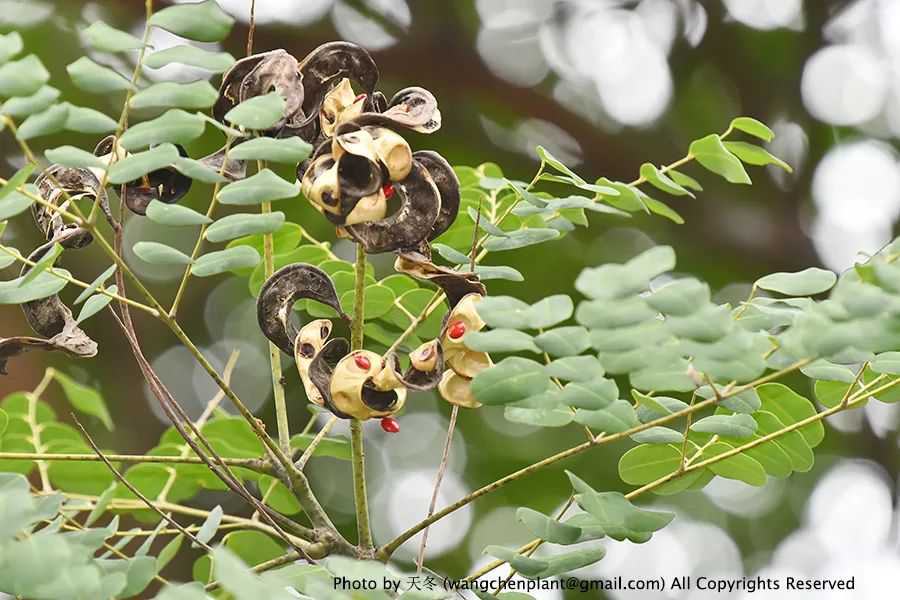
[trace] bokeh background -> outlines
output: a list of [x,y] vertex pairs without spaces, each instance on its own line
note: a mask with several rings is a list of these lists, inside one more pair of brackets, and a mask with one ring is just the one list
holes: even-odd
[[[634,179],[642,161],[665,164],[683,156],[691,140],[726,128],[732,116],[751,115],[772,125],[778,136],[769,149],[793,165],[794,174],[754,169],[752,187],[735,186],[688,168],[706,187],[697,199],[672,203],[688,222],[679,226],[657,217],[592,215],[591,225],[555,242],[501,257],[526,275],[526,283],[491,282],[490,292],[535,300],[550,293],[571,292],[573,279],[584,266],[625,259],[654,244],[673,244],[679,255],[678,269],[709,280],[720,302],[746,298],[751,282],[764,273],[819,265],[839,271],[888,242],[900,211],[900,180],[896,144],[900,131],[900,0],[257,0],[256,51],[284,48],[299,57],[326,40],[347,39],[368,47],[379,64],[385,93],[410,85],[424,86],[437,95],[445,122],[438,134],[413,139],[413,146],[435,148],[459,166],[496,161],[509,176],[528,179],[537,167],[533,146],[542,143],[586,178]],[[895,588],[899,567],[897,407],[871,402],[863,409],[833,418],[813,471],[756,488],[718,479],[702,491],[654,501],[679,513],[675,522],[644,545],[610,543],[606,559],[580,573],[585,577],[682,575],[733,576],[782,573],[811,576],[856,575],[857,591],[839,598],[882,598]],[[599,490],[623,489],[615,468],[625,444],[602,448],[514,484],[456,513],[431,530],[428,564],[440,572],[461,577],[486,560],[480,553],[487,543],[517,545],[530,538],[514,519],[515,506],[526,505],[545,512],[555,510],[570,492],[563,468],[575,471]],[[411,399],[396,436],[368,426],[370,487],[377,539],[384,541],[424,515],[448,420],[448,405],[425,393]],[[97,359],[74,363],[35,353],[16,360],[0,384],[0,395],[34,387],[47,363],[103,390],[118,428],[101,441],[122,452],[141,452],[152,446],[165,426],[111,318],[100,315],[86,325],[102,349]],[[64,66],[85,52],[77,30],[98,19],[137,34],[142,26],[142,0],[0,0],[0,29],[21,31],[28,49],[42,57],[66,100],[118,115],[121,99],[83,93],[69,82]],[[179,318],[220,368],[235,347],[241,352],[233,382],[240,396],[274,424],[264,341],[257,329],[254,304],[242,279],[193,280]],[[500,409],[462,411],[439,506],[514,469],[581,441],[578,429],[543,431],[506,422]],[[146,352],[178,399],[196,411],[214,394],[213,384],[169,334],[153,322],[137,318]],[[349,464],[323,457],[310,466],[314,486],[341,525],[353,531]],[[134,217],[127,224],[126,247],[143,238],[189,248],[197,232],[163,230]],[[129,254],[129,262],[162,298],[172,298],[180,271],[148,266]],[[223,49],[243,56],[250,0],[218,0],[239,22]],[[297,376],[288,365],[288,399],[295,430],[310,418]],[[279,208],[323,239],[333,234],[311,209],[299,204]],[[96,248],[88,248],[65,265],[88,280],[106,265]],[[39,242],[27,217],[13,223],[4,241],[26,251]],[[0,335],[23,334],[28,328],[16,307],[1,307]],[[0,137],[4,177],[23,164],[8,133]],[[208,77],[203,71],[168,66],[151,77],[186,80]],[[702,598],[694,592],[612,593],[611,598]],[[47,147],[68,143],[91,149],[96,140],[77,134],[43,139]],[[189,147],[192,157],[215,149],[219,142],[212,133]],[[90,54],[96,60],[130,73],[126,59]],[[176,39],[160,30],[151,41],[158,49],[173,45]],[[752,598],[806,597],[800,592],[757,592]],[[205,208],[206,193],[192,193],[188,205]],[[350,259],[352,248],[337,243],[335,252]],[[198,501],[213,506],[224,498],[209,494]],[[807,380],[796,379],[797,390],[811,395]],[[408,544],[400,557],[409,560],[418,544]],[[48,397],[64,413],[62,397]],[[556,592],[536,596],[556,600],[564,597]],[[375,262],[387,274],[388,259]]]

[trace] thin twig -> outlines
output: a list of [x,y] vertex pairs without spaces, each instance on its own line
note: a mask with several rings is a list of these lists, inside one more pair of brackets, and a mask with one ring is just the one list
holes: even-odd
[[81,431],[89,445],[112,473],[119,482],[144,503],[154,512],[184,535],[196,545],[208,552],[212,552],[212,548],[197,538],[180,524],[160,509],[121,474],[117,468],[107,459],[84,427],[72,412],[71,416]]
[[300,458],[296,461],[295,466],[297,469],[302,471],[306,464],[313,454],[315,450],[331,429],[338,420],[336,416],[332,415],[329,419],[323,426],[310,443],[308,447],[304,451]]
[[[441,484],[449,462],[449,458],[452,441],[458,414],[459,408],[455,403],[452,407],[446,438],[443,449],[441,460],[437,471],[430,502],[426,518],[430,517],[434,514]],[[421,573],[426,549],[429,530],[427,526],[423,531],[416,563],[417,569],[417,573]]]

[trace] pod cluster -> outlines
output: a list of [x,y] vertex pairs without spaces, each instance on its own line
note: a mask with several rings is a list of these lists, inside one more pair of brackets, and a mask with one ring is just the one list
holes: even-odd
[[449,307],[440,336],[409,352],[409,365],[404,371],[396,354],[382,356],[367,350],[351,350],[346,338],[330,338],[333,323],[319,318],[297,329],[289,320],[294,302],[306,297],[324,303],[346,319],[329,276],[312,265],[290,265],[275,273],[264,285],[258,299],[259,326],[268,338],[286,353],[294,356],[308,399],[340,417],[363,419],[392,415],[403,407],[408,390],[438,389],[445,399],[462,407],[478,406],[468,388],[473,376],[491,365],[488,354],[469,350],[462,342],[464,334],[484,327],[474,308],[486,289],[475,275],[435,265],[431,260],[430,242],[447,230],[455,220],[460,206],[459,182],[449,163],[435,151],[413,151],[403,134],[407,132],[432,133],[440,128],[441,116],[436,99],[427,89],[409,86],[388,98],[377,89],[378,69],[368,52],[354,44],[339,42],[322,45],[299,62],[281,49],[240,60],[225,76],[215,114],[219,118],[241,101],[276,89],[286,97],[284,116],[265,136],[297,135],[314,145],[313,154],[298,167],[297,174],[305,198],[337,228],[337,235],[353,239],[368,253],[396,252],[395,270],[444,289]]

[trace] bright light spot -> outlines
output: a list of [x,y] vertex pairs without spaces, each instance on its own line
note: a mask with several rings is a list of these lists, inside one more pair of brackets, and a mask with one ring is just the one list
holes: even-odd
[[499,147],[536,158],[535,148],[538,144],[543,146],[564,163],[571,167],[576,166],[582,162],[582,153],[580,145],[574,137],[553,123],[539,119],[527,119],[518,123],[512,128],[508,129],[482,115],[480,120],[489,139]]
[[888,145],[875,141],[868,140],[841,145],[831,150],[818,165],[813,178],[812,193],[818,212],[812,230],[813,243],[826,266],[838,271],[853,265],[860,251],[873,253],[891,239],[891,226],[900,214],[900,173],[894,151]]
[[[171,63],[159,69],[144,68],[144,73],[151,79],[159,81],[173,81],[186,82],[209,79],[213,74],[209,71],[196,67],[175,63]],[[181,45],[196,46],[208,51],[217,52],[221,50],[221,46],[216,43],[203,43],[190,41],[155,26],[151,31],[149,42],[153,47],[153,51],[159,51]],[[140,36],[141,32],[135,30],[134,34]]]
[[867,553],[873,548],[888,542],[893,511],[891,495],[885,480],[868,465],[858,462],[843,461],[830,470],[814,489],[807,508],[807,520],[817,539],[816,552],[824,550],[837,557],[851,557]]
[[731,17],[744,24],[757,29],[768,30],[784,27],[797,28],[802,18],[802,0],[722,0],[726,7]]
[[802,76],[801,90],[804,103],[812,115],[822,121],[835,125],[858,125],[877,116],[884,105],[888,89],[888,77],[882,60],[866,47],[861,45],[844,44],[824,47],[807,60]]
[[[351,41],[371,50],[381,50],[394,44],[397,40],[379,24],[365,16],[344,2],[338,0],[333,7],[332,18],[335,27],[342,38]],[[401,27],[406,28],[411,24],[411,14],[405,0],[366,0],[366,4]]]
[[[256,0],[255,17],[257,24],[263,24],[277,22],[283,22],[298,25],[304,25],[312,22],[324,16],[333,4],[335,0],[304,0],[300,2],[286,2],[282,0]],[[221,8],[243,23],[248,23],[249,19],[251,0],[217,0]]]
[[[375,513],[387,516],[374,522],[375,534],[378,539],[391,539],[427,514],[434,483],[434,468],[392,473],[390,485],[381,485],[375,501],[381,508]],[[466,506],[432,525],[429,532],[426,559],[433,559],[455,548],[465,539],[472,521],[471,506]],[[438,496],[437,507],[445,506],[465,495],[469,490],[453,470],[447,470]],[[396,556],[398,560],[413,560],[417,554],[421,538],[420,533],[401,546]]]
[[757,487],[749,486],[739,481],[717,477],[703,489],[703,493],[717,506],[724,511],[747,518],[755,518],[763,516],[769,512],[782,500],[784,489],[783,483],[778,480],[770,478],[764,487]]
[[900,405],[877,401],[870,401],[864,408],[866,417],[872,430],[878,437],[883,438],[896,430],[898,419],[900,416]]
[[533,25],[527,25],[484,27],[479,31],[476,44],[477,50],[488,67],[494,74],[516,85],[530,87],[540,83],[547,75],[549,68],[539,47],[536,29]]
[[[400,431],[395,434],[388,434],[379,429],[373,430],[367,441],[377,449],[376,453],[383,457],[392,467],[429,469],[436,470],[440,462],[446,437],[448,422],[435,412],[407,412],[399,417]],[[457,472],[464,472],[467,457],[466,446],[462,433],[459,429],[455,429],[449,460],[450,468]],[[407,406],[416,401],[409,398]]]

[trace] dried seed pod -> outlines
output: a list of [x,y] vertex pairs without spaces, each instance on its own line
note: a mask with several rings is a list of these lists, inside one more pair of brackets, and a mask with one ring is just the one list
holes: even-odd
[[401,181],[408,176],[412,168],[413,155],[407,141],[401,136],[390,129],[382,127],[365,127],[373,141],[375,154],[386,169],[391,181]]
[[343,123],[351,121],[363,113],[364,105],[367,96],[365,94],[357,95],[354,91],[349,79],[344,78],[326,94],[322,102],[319,112],[321,134],[327,137],[332,137],[335,133],[336,128]]
[[298,69],[301,74],[304,88],[303,111],[308,115],[317,114],[326,95],[342,78],[346,78],[360,86],[368,96],[372,96],[379,77],[378,68],[369,53],[358,45],[348,42],[339,41],[322,44],[307,55],[300,63]]
[[292,306],[300,299],[311,299],[332,307],[343,319],[350,319],[342,310],[333,282],[327,273],[311,265],[300,263],[286,266],[273,274],[261,288],[257,303],[257,312],[258,322],[263,334],[284,352],[290,355],[294,353],[294,342],[298,334],[297,329],[291,321]]
[[316,355],[322,350],[332,331],[332,322],[326,319],[317,319],[303,326],[296,337],[294,347],[294,355],[299,374],[309,400],[319,406],[325,406],[323,396],[309,377],[309,367]]
[[437,386],[444,370],[444,358],[442,346],[439,340],[432,340],[421,345],[409,354],[410,364],[406,371],[401,374],[399,360],[395,355],[391,355],[387,361],[391,366],[399,382],[407,388],[415,390],[431,390]]
[[232,181],[243,179],[246,175],[246,161],[233,159],[226,156],[226,147],[224,146],[215,152],[199,159],[199,162]]
[[[100,188],[100,182],[96,174],[86,168],[71,168],[55,164],[42,171],[35,181],[39,194],[48,203],[61,209],[68,209],[68,203],[83,198],[92,202],[97,201],[104,214],[111,218],[106,192]],[[65,223],[59,213],[42,204],[36,203],[32,205],[32,213],[38,228],[45,236],[47,240],[59,239],[68,248],[81,248],[91,243],[94,237],[89,232],[72,223]],[[78,230],[79,235],[65,235],[67,231]]]
[[428,257],[417,251],[399,253],[394,265],[396,271],[407,274],[417,279],[431,282],[437,285],[444,291],[451,309],[457,305],[464,297],[474,294],[482,297],[487,291],[475,273],[457,271],[432,263]]
[[471,392],[471,379],[460,375],[451,370],[448,370],[444,372],[438,387],[440,395],[446,400],[452,404],[465,408],[478,408],[483,405],[475,399]]
[[226,113],[240,103],[250,98],[267,94],[276,90],[286,100],[283,116],[267,133],[275,133],[284,127],[301,125],[307,118],[302,108],[305,95],[303,77],[299,70],[299,62],[283,48],[239,59],[224,75],[219,91],[219,96],[213,108],[213,116],[218,120],[223,122]]
[[345,338],[337,338],[328,341],[314,357],[308,367],[308,377],[317,390],[325,407],[338,417],[346,419],[351,418],[351,416],[337,408],[332,400],[331,383],[335,369],[340,360],[348,354],[350,345]]
[[377,253],[414,248],[429,235],[440,212],[440,195],[426,168],[420,163],[413,161],[413,167],[408,177],[402,181],[393,183],[393,189],[400,198],[401,206],[391,215],[379,221],[369,223],[347,226],[348,233],[357,241],[362,244],[367,253]]
[[440,194],[440,212],[428,236],[428,240],[434,240],[448,229],[456,219],[459,211],[460,201],[459,181],[451,165],[438,152],[428,151],[417,151],[411,156],[427,169]]
[[473,351],[466,346],[463,341],[465,334],[472,331],[478,331],[484,328],[485,323],[478,314],[475,307],[482,297],[480,294],[474,293],[465,296],[454,306],[445,319],[440,338],[443,347],[445,364],[456,373],[468,378],[472,378],[480,372],[488,368],[493,364],[489,355],[485,352]]
[[339,411],[354,418],[365,419],[390,415],[401,409],[406,400],[406,389],[396,376],[393,368],[376,353],[364,350],[357,350],[341,358],[334,368],[330,384],[331,401]]
[[387,199],[382,188],[377,193],[363,198],[359,200],[354,208],[347,216],[344,224],[349,225],[378,221],[384,218],[387,212]]
[[[96,356],[97,344],[82,330],[77,325],[71,311],[56,294],[48,297],[22,303],[21,307],[28,323],[35,332],[47,339],[45,344],[27,342],[17,345],[12,340],[7,345],[10,353],[17,348],[35,347],[63,350],[75,356],[88,357]],[[73,247],[70,242],[83,236],[83,229],[66,229],[59,236],[34,250],[27,259],[36,263],[57,243],[66,247]],[[33,268],[26,264],[20,272],[23,277]],[[14,340],[23,338],[9,338]]]
[[65,325],[62,331],[56,335],[48,339],[25,336],[17,336],[10,338],[0,338],[0,375],[8,375],[7,364],[9,359],[34,349],[48,351],[61,351],[74,357],[94,357],[97,353],[97,344],[85,334],[71,318]]
[[[169,204],[175,203],[188,193],[192,184],[191,178],[184,175],[171,166],[150,172],[139,179],[124,183],[125,190],[123,200],[128,208],[136,214],[144,215],[147,207],[151,201],[156,200]],[[94,154],[104,161],[110,163],[123,159],[129,155],[115,141],[115,136],[107,136],[95,148]],[[182,157],[188,156],[186,151],[181,145],[176,145],[179,153]]]
[[302,165],[305,167],[301,179],[301,193],[321,212],[340,216],[340,202],[337,165],[331,154],[323,154]]
[[354,120],[359,126],[379,126],[394,129],[398,127],[408,128],[421,133],[433,133],[441,127],[441,116],[435,97],[428,90],[418,87],[411,87],[400,91],[392,98],[386,109],[381,112],[365,112]]

